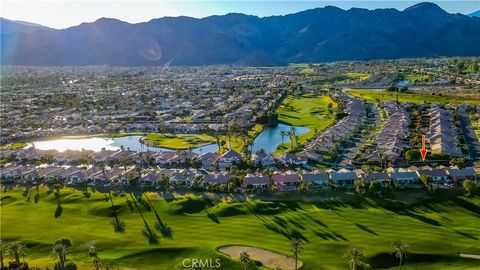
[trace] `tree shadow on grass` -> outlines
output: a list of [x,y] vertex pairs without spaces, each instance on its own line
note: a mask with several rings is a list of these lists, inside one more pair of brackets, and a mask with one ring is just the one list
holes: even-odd
[[132,194],[130,194],[133,203],[137,209],[138,212],[140,216],[144,223],[145,229],[146,230],[141,230],[143,236],[148,239],[149,244],[159,244],[159,239],[155,232],[153,232],[145,219],[141,210],[139,206],[139,203]]
[[150,206],[151,209],[153,210],[156,217],[157,221],[155,224],[155,228],[161,233],[163,237],[168,238],[173,238],[173,232],[171,228],[165,223],[162,221],[159,215],[154,206],[148,197],[145,195],[146,200]]
[[442,226],[441,223],[436,220],[432,219],[420,214],[410,211],[409,211],[404,214],[406,215],[413,218],[425,223],[435,226]]
[[55,218],[57,218],[61,217],[63,210],[62,206],[59,204],[58,203],[54,214]]
[[310,217],[309,219],[313,222],[323,227],[328,228],[328,226],[320,220],[318,219],[317,219]]
[[342,240],[344,241],[348,241],[348,239],[347,239],[341,235],[338,235],[341,237],[338,237],[332,233],[328,232],[316,231],[314,231],[314,234],[319,237],[325,240],[331,240],[338,241]]
[[459,206],[463,207],[465,209],[474,214],[478,217],[480,216],[480,206],[477,205],[462,198],[460,198],[456,197],[453,201]]
[[[403,263],[408,266],[408,264],[416,264],[420,263],[425,264],[441,263],[445,265],[454,262],[466,262],[474,264],[474,260],[466,258],[461,257],[456,255],[428,254],[418,253],[409,253]],[[388,269],[393,268],[398,266],[399,261],[391,254],[383,252],[367,258],[367,261],[373,269]]]
[[141,230],[143,236],[148,239],[149,244],[159,244],[159,239],[157,235],[147,226],[147,229],[145,230]]
[[219,219],[218,218],[214,213],[210,212],[207,210],[206,209],[207,215],[207,217],[213,221],[214,222],[218,224],[220,223]]
[[291,218],[286,219],[292,224],[302,230],[304,230],[307,228],[303,225],[298,221]]
[[282,226],[287,226],[288,223],[283,219],[280,217],[275,216],[274,218],[273,216],[273,221],[279,225]]
[[468,233],[464,232],[454,229],[452,229],[455,233],[471,239],[478,240],[480,239]]
[[115,216],[111,223],[114,229],[114,232],[123,232],[125,231],[126,223],[123,221],[119,220],[117,216]]
[[165,223],[156,222],[155,227],[162,235],[163,237],[168,238],[173,238],[173,232],[171,228]]
[[357,223],[354,223],[356,226],[362,230],[363,230],[369,233],[375,235],[379,235],[376,232],[365,226]]

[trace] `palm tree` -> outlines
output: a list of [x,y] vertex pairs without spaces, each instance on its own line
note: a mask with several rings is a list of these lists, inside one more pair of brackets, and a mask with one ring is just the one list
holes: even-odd
[[67,260],[67,255],[70,254],[72,245],[73,245],[72,241],[68,238],[63,238],[55,241],[54,246],[53,246],[51,255],[54,259],[58,258],[59,260],[60,266],[62,270],[66,269],[65,268],[65,264]]
[[4,258],[4,254],[8,252],[8,243],[5,241],[0,239],[0,269],[2,269],[4,268],[4,264],[3,262]]
[[17,267],[20,268],[21,263],[20,262],[20,257],[22,257],[26,256],[26,251],[27,249],[25,245],[19,241],[16,241],[12,242],[7,246],[10,257],[14,259]]
[[409,252],[408,248],[409,246],[404,242],[400,240],[396,240],[392,245],[393,250],[392,248],[391,254],[392,254],[397,258],[399,259],[399,269],[401,269],[403,260],[407,255]]
[[95,245],[93,244],[92,244],[89,249],[89,256],[93,258],[93,263],[95,270],[99,270],[101,267],[100,258],[98,256],[97,250]]
[[349,249],[348,249],[344,255],[344,257],[352,270],[356,270],[364,264],[362,261],[364,257],[363,251],[360,249],[354,247]]
[[272,175],[273,177],[273,170],[269,169],[265,169],[263,172],[263,175],[267,176],[269,181],[269,185],[272,186],[273,186]]
[[251,262],[251,260],[249,254],[245,251],[244,251],[240,253],[240,261],[243,265],[244,266],[244,270],[247,270],[249,265]]
[[105,183],[107,179],[106,172],[106,165],[103,163],[98,166],[101,168],[103,177],[104,177],[104,179]]
[[[296,127],[291,127],[290,129],[291,137],[292,135],[291,142],[293,147],[294,141],[293,143],[294,139],[296,138],[296,129],[297,131]],[[296,143],[296,140],[295,142]]]
[[283,146],[284,143],[284,137],[289,135],[288,134],[286,131],[281,131],[280,133],[281,137],[281,142]]
[[290,245],[291,243],[291,250],[293,255],[295,259],[295,270],[299,269],[298,268],[298,258],[299,254],[303,253],[304,249],[303,244],[300,239],[292,239]]

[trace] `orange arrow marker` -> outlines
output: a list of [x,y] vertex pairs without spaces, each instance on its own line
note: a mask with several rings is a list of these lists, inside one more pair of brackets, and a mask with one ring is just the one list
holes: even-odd
[[426,161],[425,160],[427,154],[427,150],[425,148],[425,135],[422,135],[422,149],[420,151],[422,159],[422,161]]

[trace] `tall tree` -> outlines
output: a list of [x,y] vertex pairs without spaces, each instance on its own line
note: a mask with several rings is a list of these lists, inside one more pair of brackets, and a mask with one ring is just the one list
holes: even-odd
[[93,244],[92,244],[89,249],[89,256],[92,257],[93,261],[92,262],[94,266],[95,270],[97,270],[101,269],[101,265],[96,246]]
[[3,269],[4,267],[4,261],[3,263],[4,258],[4,254],[8,252],[8,243],[5,241],[0,239],[0,269]]
[[[297,131],[296,127],[291,127],[290,129],[291,137],[291,141],[292,147],[293,149],[294,143],[296,146],[297,141],[296,140],[296,129]],[[294,141],[295,139],[295,142]]]
[[281,137],[281,142],[283,146],[284,143],[284,137],[289,135],[288,134],[286,131],[281,131],[280,133]]
[[17,267],[20,268],[21,263],[20,261],[20,257],[22,257],[26,256],[27,247],[22,243],[19,241],[15,241],[8,244],[8,252],[10,256],[10,257],[14,259]]
[[431,183],[433,182],[433,178],[430,176],[425,174],[421,174],[419,177],[420,180],[425,186],[428,190],[431,190]]
[[471,196],[475,191],[477,186],[476,185],[472,180],[468,179],[467,179],[463,181],[463,187],[467,193],[468,196]]
[[299,254],[303,253],[304,249],[303,244],[300,239],[292,239],[290,244],[291,246],[291,251],[295,259],[295,270],[299,269],[298,268],[298,258]]
[[243,265],[244,266],[244,270],[248,270],[249,266],[251,262],[250,255],[245,251],[244,251],[240,253],[240,261]]
[[392,245],[392,249],[391,254],[393,254],[398,260],[399,258],[399,269],[401,269],[403,260],[404,260],[409,252],[408,245],[402,241],[400,240],[396,240]]
[[59,259],[60,266],[62,270],[65,270],[65,264],[67,261],[67,255],[71,253],[71,248],[73,245],[72,241],[68,238],[62,238],[57,240],[56,240],[52,249],[52,254],[51,254],[54,259],[57,258]]
[[354,247],[349,249],[348,249],[344,255],[344,257],[352,270],[357,270],[362,266],[366,264],[363,262],[364,256],[365,258],[363,251],[360,249]]

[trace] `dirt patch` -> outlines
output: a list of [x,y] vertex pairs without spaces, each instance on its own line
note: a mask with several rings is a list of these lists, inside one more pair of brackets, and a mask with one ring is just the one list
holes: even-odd
[[[278,265],[282,269],[286,270],[295,269],[295,259],[269,250],[248,246],[230,245],[228,246],[223,246],[219,248],[220,252],[227,254],[233,258],[239,259],[241,252],[245,251],[249,254],[251,259],[260,262],[265,266],[273,268]],[[302,267],[302,263],[299,259],[298,264],[298,268]]]

